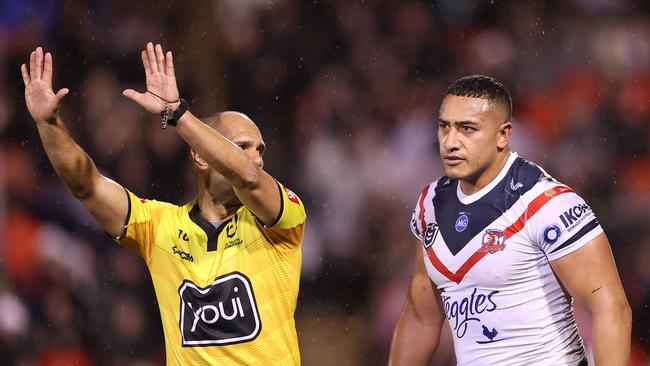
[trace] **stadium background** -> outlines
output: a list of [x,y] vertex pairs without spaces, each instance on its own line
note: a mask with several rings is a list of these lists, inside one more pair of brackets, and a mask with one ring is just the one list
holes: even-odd
[[[151,39],[174,51],[180,91],[200,117],[225,108],[243,111],[258,123],[268,145],[266,169],[301,195],[309,213],[297,320],[304,365],[384,365],[392,331],[403,302],[412,264],[413,242],[407,222],[421,188],[442,172],[435,144],[435,117],[442,90],[454,77],[482,72],[502,80],[514,96],[514,149],[581,193],[591,205],[608,233],[634,315],[633,365],[650,365],[650,208],[650,2],[625,0],[507,1],[442,0],[437,2],[404,1],[290,0],[264,1],[240,0],[170,2],[4,0],[0,14],[0,365],[159,365],[164,358],[163,338],[153,289],[142,260],[109,240],[53,173],[25,107],[19,66],[39,44],[54,53],[55,88],[71,88],[61,112],[72,135],[95,161],[100,170],[141,196],[181,203],[193,197],[195,187],[186,146],[172,130],[160,131],[157,121],[120,95],[126,86],[142,90],[145,81],[138,51]],[[449,338],[445,336],[435,363],[453,365]],[[579,322],[588,328],[588,316],[578,310]]]

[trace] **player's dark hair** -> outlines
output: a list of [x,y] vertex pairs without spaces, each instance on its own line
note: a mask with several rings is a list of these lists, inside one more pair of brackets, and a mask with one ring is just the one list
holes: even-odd
[[505,107],[509,121],[512,116],[512,99],[509,92],[502,83],[491,77],[480,75],[469,75],[461,78],[455,81],[447,90],[443,96],[451,95],[465,97],[479,98],[486,99],[495,104],[499,104]]

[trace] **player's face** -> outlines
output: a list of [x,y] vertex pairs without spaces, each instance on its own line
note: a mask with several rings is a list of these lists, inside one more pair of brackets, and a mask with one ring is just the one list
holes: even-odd
[[438,138],[440,153],[446,175],[450,178],[475,183],[487,169],[496,164],[498,151],[507,147],[507,138],[504,143],[503,134],[499,132],[507,118],[506,112],[501,108],[492,104],[487,99],[447,95],[440,106],[438,129]]

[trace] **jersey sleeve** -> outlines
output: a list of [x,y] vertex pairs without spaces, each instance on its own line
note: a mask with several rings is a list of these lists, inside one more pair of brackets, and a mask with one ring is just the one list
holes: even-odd
[[148,262],[150,257],[151,250],[154,244],[156,223],[152,216],[152,212],[163,203],[153,200],[148,200],[142,199],[126,189],[129,201],[129,205],[127,217],[122,236],[114,238],[119,244],[128,248],[139,254]]
[[578,249],[603,232],[603,230],[589,205],[578,195],[572,191],[558,195],[549,200],[531,220],[530,232],[531,238],[541,249],[550,261],[560,258]]
[[436,181],[431,184],[425,187],[419,197],[417,201],[411,217],[410,226],[411,231],[418,240],[422,241],[422,235],[425,229],[425,207],[425,201],[429,195],[429,191],[431,187],[435,187],[438,181]]
[[269,237],[274,244],[288,248],[294,248],[300,246],[304,232],[304,226],[306,219],[306,214],[303,203],[300,199],[293,191],[276,181],[278,186],[279,193],[281,197],[281,203],[280,212],[274,223],[270,225],[263,225],[263,230]]
[[[421,220],[419,219],[420,211],[421,213],[421,208],[419,204],[416,204],[411,217],[410,226],[411,231],[416,238],[421,241],[422,239],[422,234],[423,230],[421,226]],[[419,203],[421,199],[421,195],[417,202]]]

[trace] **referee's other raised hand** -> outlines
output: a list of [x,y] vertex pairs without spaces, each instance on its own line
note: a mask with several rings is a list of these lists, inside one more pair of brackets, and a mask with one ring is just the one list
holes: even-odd
[[65,88],[60,89],[55,95],[52,86],[53,63],[52,56],[49,52],[43,54],[42,47],[37,47],[30,55],[29,67],[25,64],[21,64],[21,72],[25,87],[25,99],[29,113],[36,122],[55,123],[60,106],[62,98],[69,93],[69,89]]
[[156,43],[155,47],[151,41],[141,53],[142,60],[145,72],[146,84],[146,91],[142,93],[136,91],[132,89],[127,89],[123,91],[123,95],[132,100],[151,113],[159,113],[164,109],[167,104],[174,110],[180,105],[179,100],[179,94],[174,69],[172,52],[168,50],[165,54],[161,45]]

